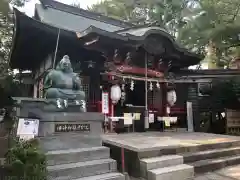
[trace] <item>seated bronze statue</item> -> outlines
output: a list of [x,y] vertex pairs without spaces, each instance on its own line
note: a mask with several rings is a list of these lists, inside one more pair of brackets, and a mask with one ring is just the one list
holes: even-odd
[[45,96],[48,101],[52,104],[55,104],[56,108],[61,109],[65,109],[69,106],[78,106],[80,107],[79,111],[82,112],[86,112],[85,94],[81,89],[81,83],[80,79],[76,73],[74,73],[71,64],[69,57],[66,54],[58,64],[57,63],[56,69],[51,70],[47,75],[44,82]]

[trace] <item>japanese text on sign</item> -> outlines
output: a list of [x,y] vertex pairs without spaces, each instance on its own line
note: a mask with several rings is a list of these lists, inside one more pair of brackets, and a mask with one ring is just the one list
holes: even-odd
[[109,97],[108,93],[103,92],[102,95],[102,113],[104,114],[108,114],[109,112]]
[[72,132],[76,131],[89,132],[90,130],[90,124],[56,124],[55,127],[55,132]]

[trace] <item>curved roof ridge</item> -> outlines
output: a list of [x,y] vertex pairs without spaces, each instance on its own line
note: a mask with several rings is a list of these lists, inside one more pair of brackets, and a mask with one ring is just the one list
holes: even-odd
[[80,8],[65,4],[52,0],[40,0],[41,3],[45,8],[50,7],[62,11],[73,14],[85,17],[99,21],[105,22],[110,24],[119,26],[123,28],[129,28],[135,26],[131,23],[127,22],[116,19],[109,17],[103,15],[99,13],[93,12]]
[[156,25],[148,24],[144,24],[146,25],[137,25],[132,27],[126,28],[119,30],[113,32],[119,33],[130,30],[133,30],[142,28],[155,27],[160,29],[165,32],[169,34],[169,32],[165,29]]

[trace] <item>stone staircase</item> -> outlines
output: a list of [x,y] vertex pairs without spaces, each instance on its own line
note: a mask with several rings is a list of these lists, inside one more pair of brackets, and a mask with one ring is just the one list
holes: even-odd
[[109,149],[106,147],[101,146],[97,147],[85,148],[81,148],[62,150],[55,150],[46,152],[48,164],[47,170],[48,168],[48,179],[51,180],[124,180],[125,176],[122,174],[117,172],[117,166],[115,160],[111,159]]
[[230,142],[221,143],[210,145],[197,147],[197,146],[190,147],[185,149],[185,152],[182,151],[177,153],[173,151],[165,152],[163,156],[144,158],[140,159],[140,165],[141,175],[143,179],[150,180],[194,180],[194,175],[213,171],[229,166],[233,165],[240,164],[240,141]]

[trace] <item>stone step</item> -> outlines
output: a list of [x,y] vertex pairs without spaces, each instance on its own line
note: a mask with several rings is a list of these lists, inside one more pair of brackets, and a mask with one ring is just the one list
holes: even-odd
[[115,172],[111,172],[113,173],[107,173],[93,176],[85,177],[81,178],[73,179],[70,177],[60,177],[53,179],[50,180],[125,180],[125,176],[123,174]]
[[59,178],[61,177],[74,179],[79,178],[97,175],[113,172],[115,172],[117,169],[116,161],[111,159],[103,159],[99,160],[95,160],[82,162],[65,164],[50,166],[47,167],[49,178],[50,179]]
[[102,146],[102,141],[100,136],[96,137],[97,136],[92,136],[87,134],[83,135],[85,134],[66,133],[66,134],[55,135],[44,137],[39,138],[40,140],[40,146],[41,146],[43,151],[47,152],[49,151],[64,150],[68,150],[70,147],[71,149],[78,148],[76,149],[82,148],[86,148],[97,147]]
[[101,146],[102,147],[83,148],[74,149],[62,150],[48,151],[46,154],[48,162],[48,165],[53,165],[66,164],[71,163],[88,161],[95,160],[104,159],[108,159],[110,155],[110,151],[109,148]]
[[107,174],[103,174],[94,176],[87,177],[76,179],[73,180],[125,180],[125,176],[123,174],[119,173],[105,173]]
[[141,177],[147,178],[147,171],[153,169],[162,168],[166,167],[171,166],[182,164],[183,164],[183,157],[179,155],[164,155],[166,156],[162,156],[150,158],[145,158],[140,160],[140,165]]
[[164,155],[179,154],[192,153],[204,151],[219,149],[236,147],[240,147],[240,141],[233,141],[229,142],[219,142],[215,143],[203,144],[193,146],[193,145],[188,146],[172,147],[171,146],[166,148],[159,149],[155,149],[147,151],[139,152],[139,155],[138,155],[140,159],[145,158],[158,157],[156,156]]
[[153,169],[148,171],[148,180],[193,180],[194,178],[194,169],[192,166],[184,164],[180,164],[180,165],[166,167],[164,168]]
[[221,169],[227,166],[230,166],[240,164],[240,155],[236,156],[236,155],[234,156],[228,156],[220,158],[212,159],[207,159],[194,162],[189,164],[190,165],[194,166],[195,173],[202,173],[214,171],[218,169]]
[[202,151],[193,153],[189,153],[183,154],[184,163],[190,163],[201,160],[207,159],[211,159],[216,158],[229,156],[238,155],[240,154],[240,147],[233,147],[231,148],[218,149],[212,150]]

